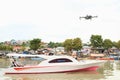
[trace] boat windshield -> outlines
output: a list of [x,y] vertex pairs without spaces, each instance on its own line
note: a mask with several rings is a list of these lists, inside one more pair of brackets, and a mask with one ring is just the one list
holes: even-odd
[[12,67],[17,67],[28,66],[32,66],[37,65],[42,61],[46,59],[39,57],[35,56],[37,57],[12,57],[10,58],[11,66]]

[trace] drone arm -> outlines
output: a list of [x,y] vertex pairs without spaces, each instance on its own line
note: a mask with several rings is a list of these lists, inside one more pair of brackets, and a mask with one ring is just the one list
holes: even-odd
[[79,19],[84,18],[86,17],[79,17]]
[[93,16],[93,18],[97,18],[99,16]]

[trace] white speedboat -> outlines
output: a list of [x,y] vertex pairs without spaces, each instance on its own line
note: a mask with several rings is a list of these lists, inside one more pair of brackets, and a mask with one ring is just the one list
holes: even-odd
[[48,73],[57,73],[66,72],[70,72],[84,70],[95,70],[101,66],[101,64],[105,63],[105,61],[101,60],[83,60],[79,61],[70,56],[62,55],[64,56],[58,56],[54,55],[50,56],[44,55],[34,55],[18,54],[10,54],[6,55],[10,57],[10,56],[14,57],[18,58],[16,57],[32,58],[36,58],[36,57],[38,58],[37,61],[41,60],[40,61],[38,64],[33,65],[29,65],[25,64],[21,66],[21,65],[18,64],[13,66],[6,69],[5,74],[33,74]]

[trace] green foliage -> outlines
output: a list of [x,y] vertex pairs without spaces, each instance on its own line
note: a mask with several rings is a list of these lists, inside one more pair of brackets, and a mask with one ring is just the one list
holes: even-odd
[[21,46],[25,47],[26,45],[26,43],[24,41]]
[[73,39],[73,49],[78,51],[79,50],[82,48],[82,42],[80,38],[77,38]]
[[5,44],[2,42],[0,42],[0,46],[3,45]]
[[120,49],[120,40],[117,42],[113,42],[113,46],[119,49]]
[[73,48],[72,39],[66,39],[63,44],[63,46],[64,46],[66,51],[71,51]]
[[115,42],[112,42],[114,47],[118,48],[117,42],[113,41]]
[[103,43],[103,47],[106,49],[112,48],[113,44],[111,40],[109,39],[105,39]]
[[72,51],[73,49],[76,50],[80,50],[82,47],[82,42],[80,38],[76,38],[74,39],[66,39],[63,44],[63,46],[64,46],[66,51]]
[[0,50],[12,51],[12,46],[10,46],[0,45]]
[[62,47],[64,45],[61,43],[57,42],[56,45],[56,47]]
[[49,42],[48,45],[49,48],[54,48],[55,47],[55,43],[53,42]]
[[48,44],[49,49],[50,48],[61,47],[62,45],[62,43],[60,43],[56,42],[58,43],[50,42]]
[[117,46],[120,50],[120,39],[117,43]]
[[102,47],[103,45],[103,40],[101,36],[102,35],[92,35],[90,39],[91,45],[92,46],[95,48],[96,47]]
[[41,39],[36,38],[36,39],[31,40],[30,43],[30,47],[32,50],[36,50],[40,47]]
[[119,49],[120,49],[120,39],[118,42],[114,42],[115,47]]
[[4,42],[1,42],[0,45],[0,50],[7,51],[12,51],[13,47],[10,45],[5,45]]

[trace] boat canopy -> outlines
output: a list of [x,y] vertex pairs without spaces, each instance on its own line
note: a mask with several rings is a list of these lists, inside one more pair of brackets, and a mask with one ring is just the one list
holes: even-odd
[[9,57],[38,57],[46,59],[50,59],[55,58],[53,59],[58,58],[69,57],[70,59],[70,56],[62,55],[63,56],[51,55],[52,56],[48,55],[37,55],[25,54],[20,54],[14,53],[10,53],[6,55]]

